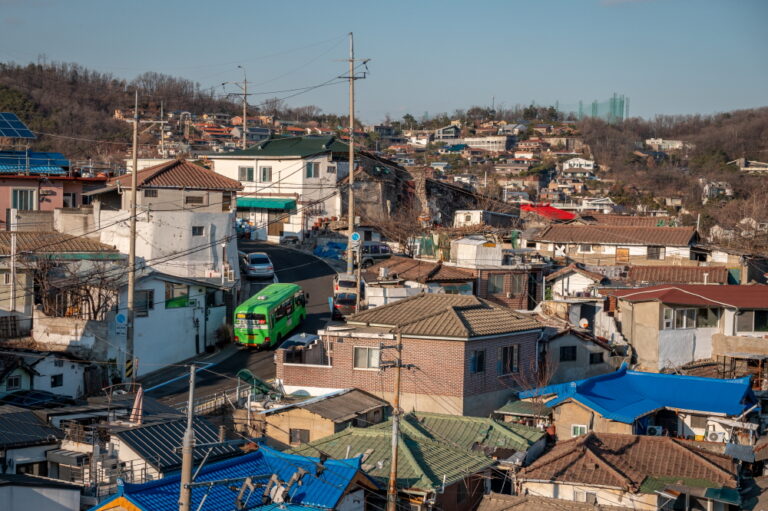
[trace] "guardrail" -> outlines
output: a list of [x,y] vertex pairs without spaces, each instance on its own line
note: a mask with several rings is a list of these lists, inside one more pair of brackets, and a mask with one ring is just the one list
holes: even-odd
[[[235,408],[240,400],[247,399],[252,390],[249,386],[243,385],[235,388],[219,392],[193,400],[194,415],[209,415],[214,413],[227,406]],[[181,412],[187,413],[188,401],[184,401],[169,405]]]

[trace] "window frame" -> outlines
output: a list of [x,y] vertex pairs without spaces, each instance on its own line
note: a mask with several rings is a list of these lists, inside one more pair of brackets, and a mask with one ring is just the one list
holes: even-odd
[[205,234],[205,226],[192,226],[192,234],[190,234],[194,237],[200,236],[204,236]]
[[326,173],[329,174],[336,174],[337,172],[337,166],[335,165],[330,165],[326,166]]
[[[16,375],[11,375],[6,378],[6,391],[19,390],[22,388],[22,376],[18,374],[14,374]],[[15,381],[18,380],[18,384],[11,386],[11,380]]]
[[[572,424],[571,427],[571,438],[578,438],[576,437],[587,435],[588,431],[587,425],[583,424]],[[583,431],[583,433],[577,433],[577,431]]]
[[486,349],[475,349],[471,351],[469,362],[470,374],[482,374],[486,372]]
[[[273,172],[272,170],[272,166],[260,166],[259,169],[259,182],[264,183],[271,183],[272,181]],[[265,179],[265,171],[269,172],[268,173],[267,179]]]
[[[186,284],[180,284],[172,282],[165,282],[165,300],[164,304],[166,309],[184,308],[190,306],[190,286]],[[181,290],[182,288],[186,288],[186,294],[176,294],[176,292]],[[181,298],[187,298],[183,302]]]
[[578,359],[578,351],[577,346],[573,345],[568,346],[560,346],[559,353],[559,362],[576,362]]
[[146,198],[157,198],[158,196],[158,190],[156,189],[143,189],[143,196]]
[[511,344],[513,345],[503,346],[498,348],[497,359],[497,372],[499,376],[501,376],[519,373],[520,345],[518,344]]
[[605,363],[605,359],[604,357],[605,353],[602,351],[598,351],[596,352],[590,352],[589,355],[589,364],[591,365],[595,365]]
[[200,206],[205,205],[205,196],[199,195],[186,195],[184,198],[184,202],[185,206],[189,205],[194,206]]
[[665,260],[666,254],[666,247],[664,246],[649,245],[646,249],[646,260]]
[[[379,347],[361,346],[353,346],[353,353],[352,361],[353,365],[353,370],[376,371],[380,371],[381,359],[381,351]],[[366,366],[358,366],[358,350],[366,350],[365,361]],[[371,353],[372,351],[378,354],[377,360],[375,361],[375,365],[371,365]]]
[[[153,310],[154,306],[154,289],[138,289],[135,291],[136,297],[134,304],[134,313],[136,317],[147,317],[150,310]],[[139,296],[145,296],[146,300],[139,299]],[[146,305],[142,303],[146,301]]]
[[[497,295],[504,294],[505,274],[501,273],[493,273],[488,275],[487,279],[487,291],[488,295]],[[500,286],[494,281],[500,278]],[[498,289],[498,291],[495,290]]]
[[[39,206],[37,198],[37,190],[33,188],[11,188],[11,208],[23,211],[35,211],[39,209]],[[20,202],[25,202],[27,201],[19,201],[19,195],[23,192],[28,198],[31,208],[19,208]]]
[[238,180],[242,182],[254,182],[255,172],[255,167],[251,166],[238,166]]
[[309,162],[305,162],[305,178],[310,179],[319,178],[319,166],[320,166],[318,162],[311,162],[307,161]]
[[[310,434],[310,430],[301,428],[289,428],[289,445],[301,445],[309,442]],[[298,437],[298,440],[295,440],[295,437]]]
[[50,386],[52,388],[58,387],[62,387],[63,385],[63,373],[59,373],[61,374],[57,374],[51,375]]

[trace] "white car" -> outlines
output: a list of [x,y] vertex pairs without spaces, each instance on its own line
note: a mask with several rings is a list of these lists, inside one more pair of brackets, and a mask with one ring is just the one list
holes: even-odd
[[244,271],[247,277],[270,278],[274,278],[274,265],[265,252],[254,252],[246,255],[244,262]]

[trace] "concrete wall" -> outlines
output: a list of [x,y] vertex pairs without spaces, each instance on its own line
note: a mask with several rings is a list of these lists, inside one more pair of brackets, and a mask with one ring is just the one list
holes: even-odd
[[264,416],[266,424],[266,433],[269,443],[275,447],[280,449],[284,449],[290,447],[290,429],[303,429],[309,431],[309,441],[311,442],[334,434],[337,430],[334,422],[324,418],[307,410],[299,408],[294,408],[280,413],[274,413]]
[[21,324],[27,329],[30,327],[30,323],[22,321],[24,319],[31,318],[33,313],[34,297],[32,292],[33,286],[33,278],[32,274],[22,270],[17,270],[15,285],[15,296],[16,298],[15,307],[12,307],[11,298],[11,284],[5,285],[5,274],[9,274],[10,279],[10,271],[7,267],[0,270],[0,315],[4,316],[9,315],[15,315],[22,320]]
[[[137,203],[139,207],[154,211],[176,211],[180,209],[188,209],[200,213],[228,213],[236,207],[233,192],[173,189],[154,189],[158,197],[147,197],[144,190],[139,189],[137,194],[138,198]],[[126,190],[121,196],[122,202],[121,208],[126,210],[130,209],[130,190]],[[202,204],[186,204],[187,197],[202,197]],[[230,207],[224,207],[223,202],[225,193],[230,196]]]
[[7,485],[0,487],[0,507],[5,511],[24,511],[35,510],[58,511],[78,511],[80,507],[80,492],[78,488],[69,489],[42,487],[19,486]]
[[764,355],[768,356],[768,344],[765,337],[737,336],[725,335],[721,333],[716,333],[712,335],[712,356],[723,356],[729,353],[748,353],[758,355]]
[[[491,339],[480,339],[471,341],[403,338],[403,361],[415,365],[413,369],[403,370],[401,385],[401,406],[406,410],[426,411],[452,414],[485,416],[506,402],[517,387],[514,377],[499,374],[497,364],[501,347],[520,345],[519,367],[521,371],[529,371],[536,359],[536,341],[539,331],[515,334]],[[394,383],[394,370],[353,369],[354,347],[378,347],[380,342],[387,342],[387,336],[351,337],[349,333],[329,332],[322,337],[328,343],[332,364],[328,366],[309,366],[305,364],[285,364],[285,350],[276,350],[276,379],[289,390],[305,389],[314,396],[332,389],[356,387],[371,393],[385,400],[390,400]],[[473,374],[470,369],[470,353],[474,350],[485,350],[485,372]],[[384,353],[381,358],[387,360],[390,354]]]
[[108,327],[106,321],[85,320],[71,317],[62,318],[46,316],[39,307],[34,310],[33,322],[34,326],[31,334],[35,342],[45,345],[50,345],[53,350],[66,350],[75,355],[84,358],[105,359],[108,351]]
[[[33,381],[33,389],[40,390],[70,396],[76,398],[83,397],[85,388],[84,383],[84,377],[85,365],[63,358],[58,358],[53,354],[39,361],[33,368],[40,374],[34,376]],[[62,385],[56,387],[52,386],[52,375],[62,375]]]
[[649,302],[633,303],[620,301],[620,317],[622,333],[633,347],[637,356],[637,362],[640,370],[658,372],[660,359],[659,348],[659,335],[661,324],[661,304],[657,302]]
[[[16,368],[4,377],[4,378],[0,383],[0,395],[15,390],[26,390],[32,388],[32,377],[29,372],[25,369],[21,368]],[[20,385],[18,388],[10,389],[7,388],[7,384],[8,378],[13,376],[20,376]]]
[[[224,250],[230,267],[235,273],[235,279],[240,280],[239,263],[237,257],[237,241],[234,236],[234,213],[209,213],[193,211],[153,211],[140,213],[137,218],[137,243],[136,250],[137,258],[146,262],[156,270],[181,277],[204,277],[220,275]],[[129,211],[125,210],[116,211],[94,210],[96,227],[101,229],[100,242],[114,246],[122,253],[129,253],[130,232]],[[193,226],[203,226],[203,236],[193,236]],[[227,239],[226,249],[222,248],[220,240]],[[182,256],[177,253],[189,250],[193,251]]]
[[523,490],[534,496],[542,496],[564,500],[563,505],[567,507],[567,501],[575,501],[576,492],[588,492],[596,494],[597,503],[602,506],[610,506],[625,507],[632,510],[655,511],[659,509],[659,504],[663,503],[657,494],[630,493],[621,490],[581,485],[542,482],[524,481],[521,486]]
[[12,474],[18,473],[18,466],[24,464],[44,462],[46,461],[46,452],[49,450],[58,448],[58,442],[53,442],[50,444],[10,449],[6,450],[6,460],[13,460],[13,467],[9,467],[6,472]]
[[[545,343],[548,363],[552,364],[555,369],[549,384],[563,383],[613,372],[615,368],[610,364],[610,351],[592,342],[586,341],[572,334],[564,334]],[[576,361],[560,361],[560,347],[576,346]],[[603,353],[604,362],[596,364],[590,364],[590,357],[591,353]]]
[[604,418],[597,413],[574,401],[567,401],[553,408],[553,420],[556,430],[558,440],[566,440],[573,437],[572,430],[572,425],[583,425],[587,427],[587,431],[593,431],[599,433],[633,434],[633,426],[630,424],[620,423]]
[[596,283],[592,280],[578,273],[569,273],[553,280],[550,284],[554,298],[563,298],[576,296],[590,290]]

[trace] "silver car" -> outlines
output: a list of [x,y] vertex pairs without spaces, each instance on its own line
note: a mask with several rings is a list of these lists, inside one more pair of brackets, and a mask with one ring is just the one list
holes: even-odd
[[272,262],[266,253],[262,252],[253,252],[255,253],[250,253],[245,256],[244,267],[245,274],[249,277],[268,278],[274,278],[274,267]]

